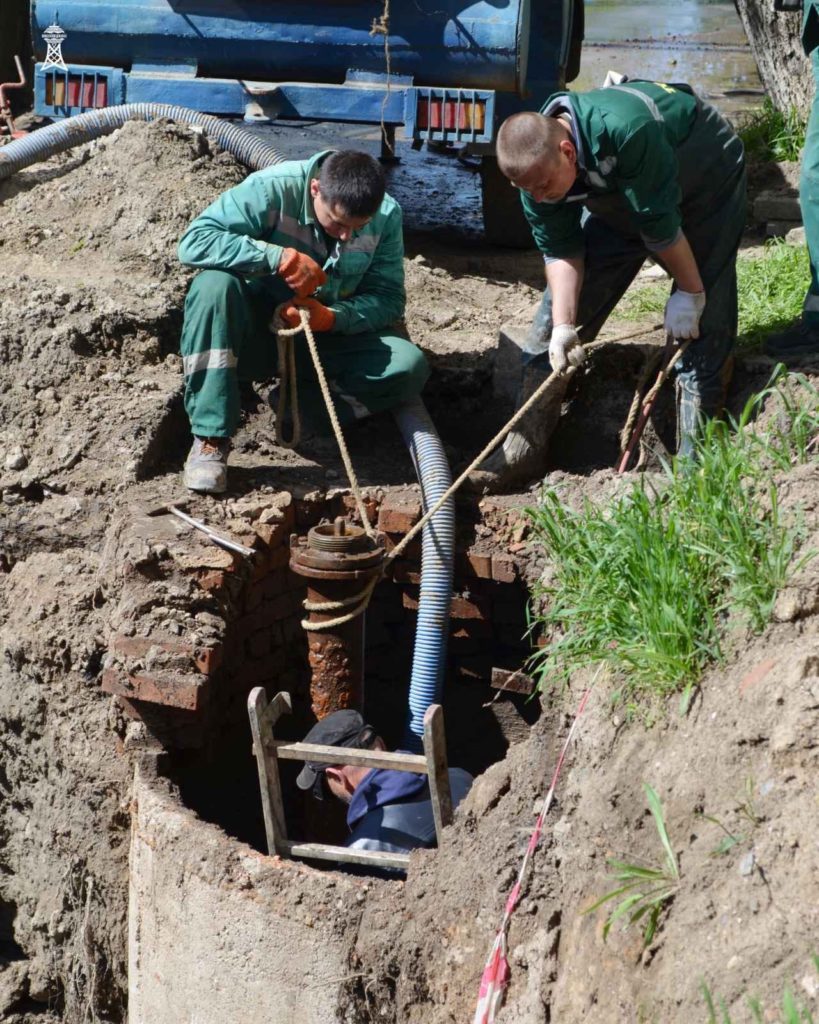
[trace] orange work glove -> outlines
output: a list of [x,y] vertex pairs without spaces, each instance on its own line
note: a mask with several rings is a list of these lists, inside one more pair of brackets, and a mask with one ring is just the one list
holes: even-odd
[[285,325],[290,328],[300,326],[301,320],[299,310],[304,308],[309,314],[309,325],[314,332],[327,332],[333,329],[335,322],[335,313],[329,308],[314,299],[306,298],[285,306],[281,312],[281,317]]
[[304,298],[310,295],[326,282],[327,276],[317,262],[310,257],[292,248],[284,248],[278,269],[278,273],[289,287],[293,290],[297,298]]

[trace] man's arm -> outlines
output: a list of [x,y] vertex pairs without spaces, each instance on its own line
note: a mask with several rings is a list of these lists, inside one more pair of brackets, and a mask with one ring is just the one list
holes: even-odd
[[335,314],[334,331],[346,334],[353,334],[380,330],[401,317],[404,312],[406,298],[404,285],[402,216],[400,208],[396,205],[386,218],[380,238],[372,260],[356,289],[355,293],[347,298],[340,298],[330,307]]
[[277,272],[283,251],[282,247],[261,240],[267,229],[271,200],[263,184],[254,174],[243,182],[224,193],[197,218],[192,223],[179,242],[178,253],[181,262],[191,267],[239,271],[247,275],[271,274]]
[[681,232],[676,241],[670,246],[665,249],[657,251],[655,255],[673,278],[679,289],[689,293],[703,292],[704,287],[695,258],[685,235]]
[[552,297],[552,317],[554,325],[567,324],[576,326],[579,297],[584,275],[584,260],[580,257],[564,259],[554,259],[545,264],[546,281]]

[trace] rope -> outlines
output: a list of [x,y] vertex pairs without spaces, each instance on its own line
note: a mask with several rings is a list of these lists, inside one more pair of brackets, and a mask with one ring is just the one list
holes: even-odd
[[[673,340],[669,334],[665,349],[655,354],[646,366],[638,383],[625,425],[620,436],[621,460],[619,464],[619,473],[624,471],[634,448],[643,432],[648,416],[660,390],[673,368],[686,352],[691,343],[690,339],[683,342],[669,358],[669,353]],[[659,362],[665,359],[655,382],[643,398],[640,397],[642,389]]]
[[[300,326],[290,329],[282,327],[277,330],[278,336],[288,340],[292,351],[294,347],[292,338],[303,331],[307,340],[308,348],[315,368],[321,391],[332,426],[362,525],[368,537],[375,540],[377,535],[370,523],[358,482],[349,454],[327,380],[309,322],[309,314],[304,308],[299,308]],[[293,411],[294,429],[298,416],[296,387],[291,385],[293,400]],[[295,354],[291,351],[292,359],[287,365],[287,371],[295,382]],[[280,363],[280,392],[285,391],[285,365]],[[279,314],[278,309],[274,322]]]
[[334,619],[317,622],[302,620],[301,625],[307,631],[322,631],[337,627],[351,621],[366,610],[376,586],[383,576],[383,569],[374,576],[360,593],[338,601],[314,602],[307,600],[303,601],[303,607],[309,612],[328,612],[356,605],[351,611]]
[[[455,493],[468,477],[503,440],[510,431],[540,399],[559,376],[570,377],[576,372],[577,367],[569,366],[562,371],[553,371],[521,406],[442,495],[383,560],[381,571],[358,595],[338,602],[324,602],[321,606],[305,607],[308,611],[332,611],[344,608],[355,602],[360,602],[352,611],[335,619],[317,623],[301,622],[307,631],[326,630],[348,622],[365,611],[376,585],[388,569],[439,510]],[[292,378],[289,388],[291,395],[294,437],[300,428],[297,390],[295,386],[295,359],[293,338],[303,330],[351,489],[364,530],[371,539],[375,540],[377,535],[370,523],[355,471],[352,464],[311,328],[307,311],[299,308],[300,326],[293,328],[284,328],[278,309],[271,323],[279,338],[286,342],[286,349],[279,348],[280,395],[278,416],[284,416],[282,397],[288,389],[286,375]],[[653,327],[615,338],[588,342],[584,346],[587,352],[607,344],[650,333],[658,328]],[[666,369],[666,374],[685,350],[687,344],[682,347]],[[280,354],[287,349],[288,359],[283,361]],[[658,379],[655,389],[659,389],[662,381]]]

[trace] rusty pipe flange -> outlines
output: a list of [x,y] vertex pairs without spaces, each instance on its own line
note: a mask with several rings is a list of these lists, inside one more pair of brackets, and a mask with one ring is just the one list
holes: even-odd
[[324,522],[310,529],[306,538],[292,535],[290,568],[298,574],[311,577],[321,577],[329,579],[355,579],[361,576],[371,576],[374,569],[380,567],[385,555],[383,537],[379,536],[374,539],[366,533],[362,527],[351,524],[343,517],[337,517],[333,523]]

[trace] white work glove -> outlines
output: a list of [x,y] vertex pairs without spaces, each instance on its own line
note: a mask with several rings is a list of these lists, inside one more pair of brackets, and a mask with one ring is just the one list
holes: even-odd
[[666,333],[671,335],[675,339],[695,339],[699,337],[699,323],[706,301],[705,291],[690,293],[677,289],[670,297],[665,308],[664,324]]
[[576,367],[580,366],[586,358],[586,352],[580,342],[577,332],[571,324],[560,324],[553,327],[549,345],[549,360],[553,371],[561,372],[570,365]]

